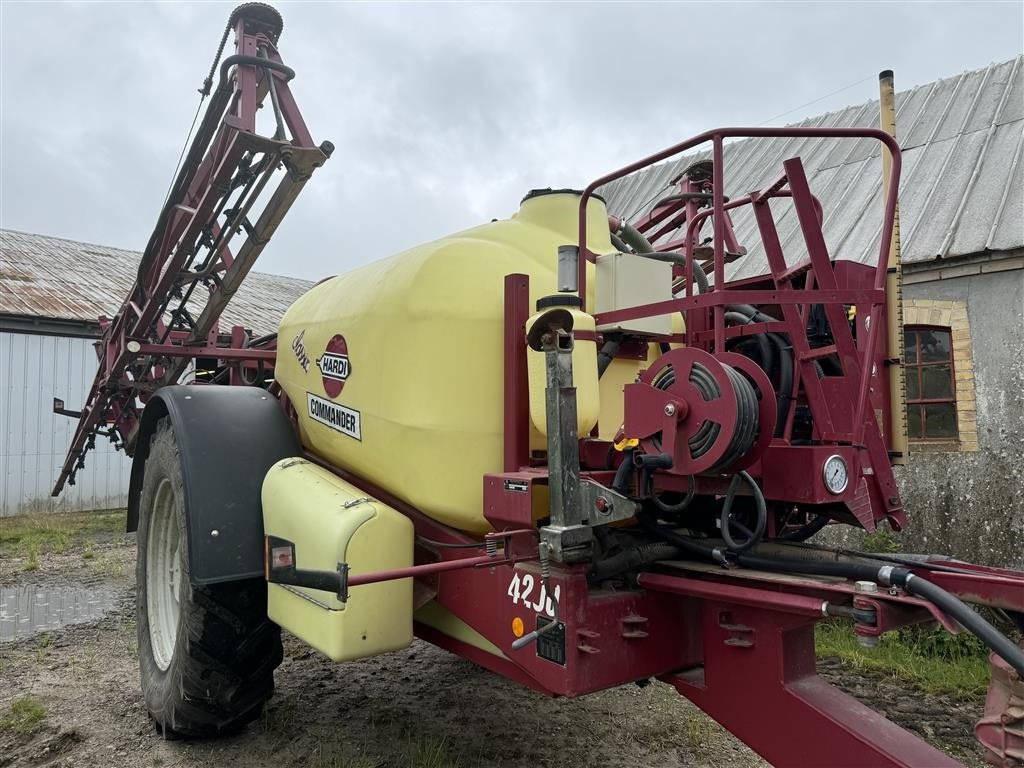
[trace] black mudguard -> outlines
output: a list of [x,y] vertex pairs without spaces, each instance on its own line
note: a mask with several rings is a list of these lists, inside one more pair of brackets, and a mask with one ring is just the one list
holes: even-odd
[[279,460],[301,454],[300,443],[278,400],[260,388],[237,386],[172,386],[161,388],[148,403],[141,420],[130,479],[128,511],[128,531],[137,530],[143,474],[152,434],[161,418],[169,416],[178,448],[184,485],[191,584],[196,586],[264,576],[264,533],[260,490],[267,470]]

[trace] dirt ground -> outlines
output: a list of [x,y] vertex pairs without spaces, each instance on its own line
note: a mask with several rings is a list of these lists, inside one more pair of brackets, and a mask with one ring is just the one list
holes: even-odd
[[[574,700],[548,699],[418,640],[406,650],[359,662],[335,665],[286,634],[284,661],[276,675],[277,689],[261,720],[236,737],[212,741],[163,741],[156,735],[141,702],[134,620],[134,535],[112,537],[92,545],[86,558],[80,546],[40,557],[38,570],[28,573],[17,556],[0,560],[0,585],[112,585],[119,591],[116,607],[103,619],[0,645],[0,719],[15,700],[28,696],[44,705],[45,717],[31,734],[0,728],[0,765],[59,768],[250,766],[254,768],[475,768],[479,766],[555,766],[562,768],[637,766],[738,768],[766,763],[667,685],[627,686]],[[969,765],[983,765],[971,728],[981,713],[981,701],[960,702],[912,691],[884,679],[855,676],[833,660],[818,663],[823,676]]]

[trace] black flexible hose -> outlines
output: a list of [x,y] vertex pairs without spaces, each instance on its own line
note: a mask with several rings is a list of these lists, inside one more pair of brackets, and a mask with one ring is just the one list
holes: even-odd
[[597,365],[598,378],[600,379],[611,363],[614,359],[618,351],[622,341],[622,334],[608,334],[604,343],[598,354]]
[[250,65],[279,72],[285,75],[286,81],[295,78],[295,71],[286,65],[256,56],[237,54],[228,57],[221,63],[218,89],[226,87],[228,78],[228,70],[235,65]]
[[677,547],[663,543],[649,543],[633,549],[628,549],[593,564],[588,574],[588,578],[594,581],[604,580],[623,572],[660,560],[672,559],[678,556],[680,551]]
[[911,594],[915,594],[929,601],[973,633],[988,647],[1013,667],[1020,675],[1024,677],[1024,651],[958,598],[932,583],[904,568],[868,563],[835,562],[769,557],[741,553],[735,557],[740,566],[761,570],[770,570],[811,575],[836,576],[853,580],[865,580],[899,587]]
[[772,332],[767,334],[770,341],[775,345],[778,355],[779,365],[778,369],[779,389],[776,396],[777,402],[777,416],[775,436],[781,436],[784,431],[792,404],[792,389],[794,373],[794,364],[793,351],[791,347],[780,334]]
[[[737,553],[747,551],[762,539],[766,527],[767,517],[766,503],[762,491],[750,475],[744,471],[735,474],[727,492],[720,516],[720,524],[722,537],[731,551]],[[741,481],[746,482],[751,489],[755,500],[757,515],[754,531],[742,542],[738,543],[733,539],[730,528],[731,524],[730,515],[733,502]]]
[[803,542],[823,529],[830,519],[827,515],[821,515],[817,516],[803,526],[794,531],[783,535],[778,538],[784,541]]
[[633,458],[636,449],[627,449],[624,453],[623,460],[616,472],[612,485],[612,489],[624,495],[628,495],[630,487],[630,479],[635,469]]
[[[861,580],[898,587],[927,600],[954,619],[974,634],[1024,678],[1024,651],[958,598],[922,577],[914,575],[907,569],[880,563],[813,560],[758,555],[747,552],[733,553],[736,563],[745,568],[818,576],[834,576],[850,580]],[[665,541],[694,556],[723,563],[727,562],[722,551],[679,534],[667,527],[660,525],[647,513],[641,512],[637,517],[642,527]]]
[[[620,223],[620,232],[611,234],[613,245],[618,248],[622,245],[632,249],[636,254],[658,260],[667,261],[685,267],[686,257],[684,253],[676,252],[658,252],[646,237],[633,226],[622,219]],[[697,284],[699,293],[705,293],[709,291],[710,287],[707,276],[703,269],[696,261],[692,259],[692,264],[694,279]],[[619,249],[625,251],[625,247]]]
[[621,253],[630,253],[631,249],[618,235],[613,232],[610,235],[610,239],[613,246]]
[[669,504],[653,493],[653,472],[647,475],[648,481],[648,493],[655,505],[661,512],[671,515],[677,515],[686,509],[695,497],[696,489],[696,483],[693,475],[688,476],[688,486],[687,491],[682,500],[674,504]]
[[633,226],[624,220],[620,221],[620,229],[617,235],[638,254],[651,253],[655,250],[653,246],[642,233]]
[[973,633],[993,651],[1009,663],[1021,677],[1024,677],[1024,651],[968,606],[953,595],[921,577],[911,574],[907,574],[901,586],[909,593],[918,595],[932,603]]

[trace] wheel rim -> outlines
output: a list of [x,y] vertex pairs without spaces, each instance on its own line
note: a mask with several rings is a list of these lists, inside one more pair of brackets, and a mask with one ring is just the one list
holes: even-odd
[[164,478],[156,490],[149,526],[146,559],[147,566],[146,577],[147,610],[150,639],[154,660],[161,671],[167,671],[174,653],[180,610],[181,563],[181,544],[176,512],[175,495],[170,481]]

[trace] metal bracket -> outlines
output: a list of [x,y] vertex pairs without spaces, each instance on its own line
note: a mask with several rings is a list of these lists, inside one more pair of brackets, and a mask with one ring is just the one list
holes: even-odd
[[604,486],[592,480],[583,480],[580,485],[580,499],[581,511],[585,522],[591,525],[601,525],[633,518],[640,511],[640,505],[619,492]]
[[270,583],[299,587],[334,593],[340,602],[346,603],[348,599],[349,581],[349,564],[342,562],[338,563],[335,571],[305,570],[297,568],[297,557],[294,543],[279,537],[268,535],[266,539],[266,579]]

